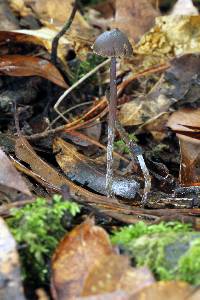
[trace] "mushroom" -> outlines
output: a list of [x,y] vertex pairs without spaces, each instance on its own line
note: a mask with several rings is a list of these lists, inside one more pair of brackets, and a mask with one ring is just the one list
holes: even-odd
[[133,50],[131,45],[128,39],[124,33],[117,29],[113,29],[113,30],[102,33],[96,40],[93,45],[93,51],[98,55],[105,57],[111,57],[110,74],[110,93],[109,108],[108,129],[108,133],[107,156],[107,163],[106,184],[107,196],[111,197],[113,193],[112,190],[113,166],[113,146],[115,134],[115,126],[117,106],[117,95],[116,72],[116,57],[129,57],[133,54]]
[[171,128],[176,134],[179,140],[181,157],[179,179],[181,184],[185,186],[200,185],[200,139],[199,141],[200,133],[200,109],[185,108],[180,110],[173,113],[170,117],[166,125]]

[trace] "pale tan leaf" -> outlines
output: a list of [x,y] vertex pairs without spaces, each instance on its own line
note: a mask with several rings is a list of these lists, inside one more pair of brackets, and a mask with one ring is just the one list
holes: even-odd
[[21,279],[20,268],[19,257],[17,251],[17,247],[16,243],[9,230],[2,218],[0,218],[0,280],[1,284],[0,289],[0,299],[3,300],[7,299],[12,300],[16,299],[19,300],[25,300],[23,292],[22,284]]
[[12,164],[11,162],[4,152],[3,152],[0,147],[0,189],[5,191],[6,188],[11,190],[13,189],[22,193],[28,196],[31,196],[31,194],[25,182],[21,176]]

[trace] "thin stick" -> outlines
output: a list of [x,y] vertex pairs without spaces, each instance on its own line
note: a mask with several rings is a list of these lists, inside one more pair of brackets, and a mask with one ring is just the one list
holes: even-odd
[[57,52],[59,40],[66,32],[70,27],[73,21],[77,11],[78,7],[77,0],[75,0],[73,6],[73,8],[70,15],[68,20],[67,21],[64,25],[60,32],[54,37],[52,42],[51,57],[51,62],[54,64],[58,63],[57,62]]
[[58,107],[65,97],[73,90],[77,87],[88,78],[95,73],[102,67],[109,63],[110,61],[110,59],[105,60],[105,61],[98,65],[93,69],[85,75],[75,83],[61,95],[57,101],[54,106],[54,110],[56,111],[59,116],[67,122],[69,121],[64,117],[64,116],[58,109]]
[[110,199],[113,195],[112,187],[113,175],[113,152],[115,133],[116,112],[117,110],[117,94],[116,73],[116,58],[112,56],[111,60],[110,73],[110,92],[109,107],[108,128],[108,133],[107,154],[107,162],[106,183],[106,187],[107,195]]
[[[69,108],[65,111],[63,112],[63,116],[64,115],[70,112],[75,109],[83,106],[88,105],[93,103],[93,101],[85,101],[87,102],[79,103]],[[47,129],[53,126],[60,118],[60,116],[57,116],[51,123]],[[68,121],[69,123],[69,120]]]
[[145,183],[143,196],[142,200],[142,204],[145,205],[147,202],[148,193],[150,192],[151,188],[151,177],[145,163],[142,153],[142,149],[134,142],[130,140],[128,135],[127,133],[120,123],[120,122],[117,121],[116,124],[117,129],[119,132],[126,145],[127,145],[131,154],[131,158],[134,164],[135,160],[135,156],[137,158],[138,162],[143,173]]

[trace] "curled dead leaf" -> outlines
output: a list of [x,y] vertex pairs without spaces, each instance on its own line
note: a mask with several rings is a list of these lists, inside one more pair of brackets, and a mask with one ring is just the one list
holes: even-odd
[[[99,193],[106,195],[106,191],[105,186],[106,184],[105,167],[99,164],[94,160],[89,158],[84,155],[79,153],[74,146],[66,142],[60,138],[55,138],[53,146],[54,150],[57,154],[56,155],[56,159],[59,165],[64,172],[70,180],[77,182],[82,185],[90,188]],[[113,189],[115,194],[122,197],[129,199],[134,199],[135,195],[139,190],[139,183],[130,177],[125,178],[116,174],[113,179]]]
[[14,196],[14,190],[20,192],[25,195],[27,196],[31,196],[31,194],[25,182],[21,176],[15,168],[12,163],[6,155],[0,148],[0,191],[3,191],[4,193],[8,192],[12,198],[16,198]]
[[51,81],[56,84],[64,88],[67,88],[67,85],[64,80],[62,76],[56,67],[48,61],[44,59],[37,57],[32,56],[14,55],[2,55],[4,56],[0,56],[0,74],[2,75],[17,76],[40,76]]
[[19,257],[17,251],[17,247],[16,243],[9,230],[5,222],[0,217],[0,280],[1,284],[0,293],[0,299],[9,299],[25,300],[23,292],[22,284],[21,279],[20,268]]
[[[200,140],[197,138],[195,138],[195,133],[197,137],[199,131],[195,132],[195,127],[200,127],[200,109],[181,109],[181,110],[174,112],[170,117],[167,124],[173,131],[177,133],[177,137],[179,138],[181,157],[180,168],[180,182],[185,185],[200,185]],[[192,134],[194,136],[189,136]],[[191,127],[194,126],[194,129]]]
[[120,291],[124,292],[122,296],[130,294],[134,291],[141,290],[144,286],[148,286],[154,282],[154,279],[149,270],[145,268],[135,269],[131,267],[128,257],[117,254],[111,244],[107,233],[100,226],[95,226],[93,220],[88,219],[83,223],[76,227],[62,240],[55,253],[52,260],[52,290],[54,299],[57,300],[78,299],[84,299],[92,295],[98,297],[95,299],[108,299],[100,297],[107,294],[109,300],[109,294],[115,293],[120,295]]

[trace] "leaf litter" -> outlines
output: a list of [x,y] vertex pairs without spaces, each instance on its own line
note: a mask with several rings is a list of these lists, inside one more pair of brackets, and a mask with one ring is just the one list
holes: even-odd
[[[112,246],[107,233],[125,223],[134,224],[142,219],[146,224],[177,220],[190,223],[199,231],[199,132],[200,128],[198,120],[199,106],[199,5],[194,1],[178,0],[174,6],[163,1],[149,1],[143,0],[136,3],[129,1],[108,1],[83,7],[80,2],[69,29],[66,25],[73,9],[73,1],[27,1],[9,0],[9,6],[1,6],[0,11],[18,17],[0,32],[0,61],[1,85],[0,120],[1,172],[0,215],[7,219],[12,213],[12,208],[18,209],[35,201],[36,196],[45,195],[48,201],[55,192],[77,201],[83,208],[83,213],[76,222],[81,225],[71,227],[71,231],[61,241],[52,258],[51,292],[47,291],[55,299],[174,299],[199,299],[199,290],[185,282],[174,281],[168,282],[156,282],[148,267],[136,268],[130,260],[130,253],[126,256],[123,249]],[[125,145],[114,152],[114,197],[107,199],[105,189],[105,154],[107,138],[108,90],[108,70],[106,61],[101,61],[97,64],[92,55],[91,46],[98,35],[104,30],[117,27],[126,33],[134,49],[133,57],[118,61],[117,86],[118,101],[117,117],[126,129],[128,140],[124,138],[118,126],[115,139],[120,142],[124,139]],[[56,35],[61,33],[66,26],[67,30],[59,41],[56,60],[52,61],[51,47]],[[128,134],[136,136],[141,152],[137,152],[137,144],[131,149],[132,142]],[[138,157],[146,169],[151,185],[138,163]],[[88,214],[95,215],[98,226],[89,217],[83,222]],[[49,297],[41,290],[37,291],[38,298]],[[20,284],[19,271],[14,280]],[[55,113],[58,104],[60,115]],[[3,277],[8,275],[3,269]],[[18,125],[15,119],[19,115]],[[4,295],[7,287],[3,286]],[[84,15],[87,9],[87,19]],[[101,129],[97,132],[97,125]]]

